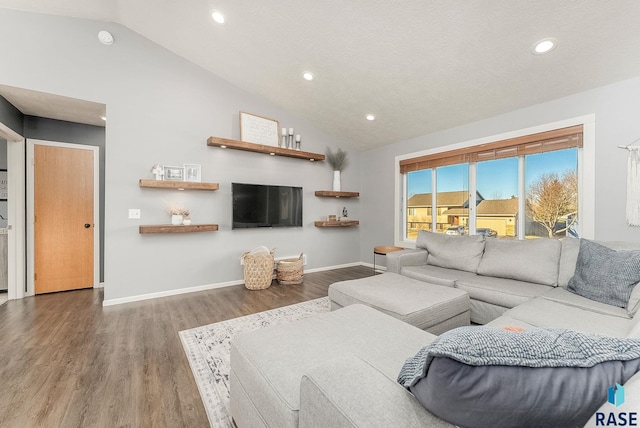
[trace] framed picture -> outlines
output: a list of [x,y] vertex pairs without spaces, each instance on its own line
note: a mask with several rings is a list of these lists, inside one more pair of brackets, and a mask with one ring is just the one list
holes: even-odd
[[164,174],[163,179],[169,181],[184,181],[184,168],[175,166],[167,166],[163,166]]
[[8,195],[8,187],[7,174],[7,170],[5,169],[0,169],[0,201],[7,201]]
[[184,164],[184,181],[191,182],[201,182],[201,164]]
[[241,111],[240,112],[240,141],[271,146],[278,146],[279,144],[280,133],[279,122],[276,120]]

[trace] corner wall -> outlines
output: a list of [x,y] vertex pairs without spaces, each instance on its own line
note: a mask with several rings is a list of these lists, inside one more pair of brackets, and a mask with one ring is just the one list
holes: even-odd
[[[242,110],[279,120],[282,126],[292,127],[303,136],[303,150],[324,153],[327,146],[345,148],[352,161],[342,177],[344,189],[360,191],[360,163],[356,152],[343,142],[328,137],[301,119],[226,82],[120,25],[0,9],[0,49],[13,67],[0,69],[0,83],[23,88],[103,103],[107,106],[105,194],[105,301],[122,302],[139,297],[242,281],[241,254],[260,245],[276,249],[276,256],[293,256],[303,252],[309,257],[306,269],[316,269],[360,261],[359,228],[332,230],[314,228],[313,222],[346,206],[354,218],[361,218],[359,200],[339,201],[314,197],[314,190],[331,189],[332,171],[322,162],[314,162],[206,147],[209,135],[239,139],[238,113]],[[304,228],[283,230],[231,230],[231,182],[295,185],[304,187]],[[202,164],[202,180],[220,183],[220,190],[213,192],[185,192],[139,188],[139,178],[152,178],[151,165],[179,165],[184,163]],[[170,222],[164,207],[169,203],[180,203],[191,209],[193,223],[219,223],[219,232],[158,235],[139,235],[139,224],[157,224]],[[104,29],[113,33],[116,41],[111,47],[98,43],[97,32]],[[129,207],[142,209],[142,220],[127,219]]]

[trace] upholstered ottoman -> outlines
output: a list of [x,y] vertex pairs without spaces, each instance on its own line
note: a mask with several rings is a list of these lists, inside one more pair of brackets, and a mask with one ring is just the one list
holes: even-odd
[[[238,428],[280,427],[298,427],[302,377],[315,367],[325,364],[336,358],[356,357],[375,367],[379,376],[387,377],[392,385],[398,386],[395,381],[406,359],[434,340],[435,336],[363,305],[351,305],[349,307],[289,323],[240,334],[231,340],[230,404],[232,416]],[[395,393],[403,396],[399,403],[393,402],[399,413],[406,417],[423,419],[428,412],[416,412],[416,399],[407,391],[401,388]],[[432,426],[434,421],[423,420],[409,425],[416,426]],[[360,382],[354,377],[353,387],[357,393]]]
[[332,311],[356,303],[367,305],[393,317],[434,334],[440,334],[453,328],[470,325],[470,299],[467,292],[455,288],[431,284],[394,273],[384,273],[384,274],[355,280],[351,280],[334,283],[329,288],[329,296],[331,301]]

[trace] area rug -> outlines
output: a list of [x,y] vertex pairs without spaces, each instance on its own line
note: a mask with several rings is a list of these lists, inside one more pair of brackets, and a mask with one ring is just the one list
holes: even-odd
[[330,311],[330,302],[328,296],[318,299],[237,318],[179,332],[182,343],[186,353],[210,423],[211,427],[233,427],[229,406],[230,340],[236,334],[278,324],[286,323]]

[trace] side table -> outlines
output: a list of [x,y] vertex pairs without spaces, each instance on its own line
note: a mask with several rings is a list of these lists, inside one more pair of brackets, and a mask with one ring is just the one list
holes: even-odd
[[404,250],[404,248],[395,246],[375,246],[374,249],[373,254],[374,252],[373,259],[373,264],[374,276],[376,273],[376,269],[375,256],[378,255],[385,255],[391,252],[397,251]]

